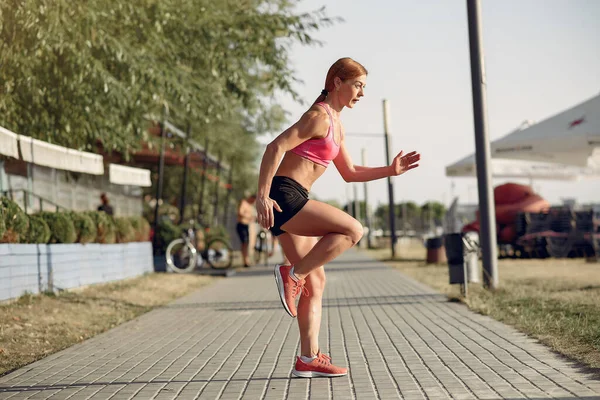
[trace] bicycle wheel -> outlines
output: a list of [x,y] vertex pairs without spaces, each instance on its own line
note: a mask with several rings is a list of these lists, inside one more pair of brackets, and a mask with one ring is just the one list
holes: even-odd
[[208,243],[205,253],[205,257],[207,262],[211,268],[216,269],[226,269],[232,267],[233,257],[233,252],[231,246],[223,239],[219,238],[215,238]]
[[196,265],[198,255],[195,248],[190,243],[186,243],[185,239],[176,239],[169,244],[166,250],[166,260],[167,266],[172,272],[183,273],[190,272]]

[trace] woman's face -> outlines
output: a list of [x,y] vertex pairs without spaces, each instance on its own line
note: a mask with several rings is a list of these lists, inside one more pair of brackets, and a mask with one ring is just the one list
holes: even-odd
[[366,75],[361,75],[361,76],[343,81],[339,87],[340,95],[339,97],[342,104],[349,108],[353,108],[356,103],[364,96],[364,89],[366,85]]

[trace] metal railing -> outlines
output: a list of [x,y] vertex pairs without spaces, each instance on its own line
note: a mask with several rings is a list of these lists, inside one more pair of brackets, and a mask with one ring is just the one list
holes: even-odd
[[15,201],[15,194],[22,193],[23,197],[23,208],[25,213],[34,208],[33,207],[36,201],[39,205],[39,211],[44,210],[44,204],[55,208],[55,211],[68,210],[67,208],[59,205],[50,200],[49,200],[34,193],[25,189],[19,189],[17,190],[11,189],[4,191],[0,191],[0,195],[7,197],[13,201]]

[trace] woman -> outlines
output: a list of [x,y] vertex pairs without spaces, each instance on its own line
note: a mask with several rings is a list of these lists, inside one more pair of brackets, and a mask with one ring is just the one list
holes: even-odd
[[[358,221],[346,213],[328,204],[308,199],[308,194],[312,185],[325,171],[332,160],[345,182],[363,182],[401,174],[418,166],[420,155],[414,151],[403,156],[401,151],[389,166],[374,168],[354,165],[345,146],[344,130],[339,118],[344,107],[353,108],[364,94],[366,84],[367,70],[360,64],[350,58],[342,58],[332,65],[326,77],[325,88],[310,109],[292,126],[282,133],[268,145],[262,159],[256,205],[258,223],[277,237],[291,265],[276,265],[275,278],[282,303],[286,311],[294,318],[297,314],[301,344],[301,356],[297,357],[293,374],[302,377],[327,376],[342,376],[347,374],[347,369],[332,365],[330,357],[321,353],[318,342],[321,319],[322,299],[325,283],[324,265],[357,243],[362,238],[363,228]],[[295,302],[300,292],[305,295],[300,297],[297,309]]]

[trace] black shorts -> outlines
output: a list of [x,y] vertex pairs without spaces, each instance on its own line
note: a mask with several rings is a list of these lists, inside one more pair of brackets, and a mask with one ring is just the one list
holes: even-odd
[[238,222],[236,226],[236,230],[242,244],[243,243],[248,243],[249,241],[249,225],[241,223]]
[[277,202],[283,212],[280,212],[274,209],[274,226],[270,228],[273,235],[278,236],[286,232],[280,227],[297,214],[304,206],[308,201],[309,191],[296,181],[288,177],[280,176],[275,176],[272,181],[269,197]]

